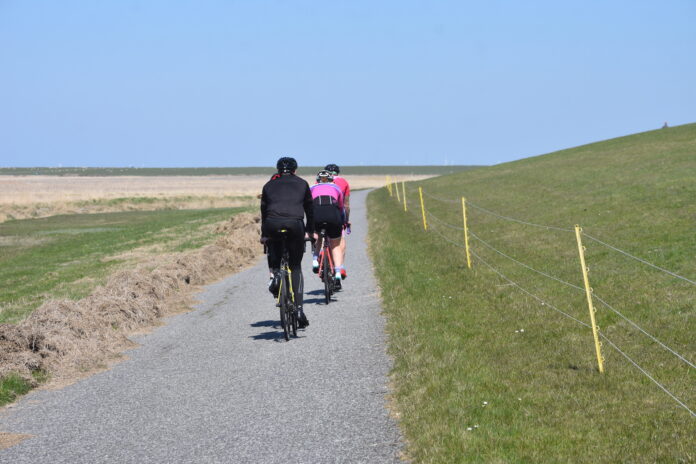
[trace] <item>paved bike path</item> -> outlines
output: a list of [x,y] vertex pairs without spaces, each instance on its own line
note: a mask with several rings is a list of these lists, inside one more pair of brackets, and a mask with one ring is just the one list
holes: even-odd
[[167,325],[138,340],[142,346],[128,352],[129,359],[103,372],[58,391],[36,391],[0,414],[0,431],[34,435],[20,444],[0,452],[0,463],[189,463],[400,463],[401,437],[386,408],[387,376],[391,364],[385,353],[384,323],[365,243],[367,228],[365,205],[366,192],[356,192],[351,195],[353,234],[349,237],[347,267],[350,276],[334,302],[324,306],[321,281],[312,273],[309,252],[304,256],[305,306],[311,325],[298,333],[299,338],[284,342],[272,296],[266,291],[267,273],[264,259],[252,268],[207,287],[200,295],[196,311],[171,318]]

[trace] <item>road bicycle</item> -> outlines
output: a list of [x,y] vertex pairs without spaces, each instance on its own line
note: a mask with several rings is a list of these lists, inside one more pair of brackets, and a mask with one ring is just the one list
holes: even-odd
[[330,303],[332,294],[337,290],[337,286],[335,278],[335,271],[329,241],[330,240],[326,232],[326,225],[321,223],[319,235],[322,241],[322,247],[320,251],[318,259],[319,263],[318,275],[324,284],[324,291],[325,301],[327,305]]

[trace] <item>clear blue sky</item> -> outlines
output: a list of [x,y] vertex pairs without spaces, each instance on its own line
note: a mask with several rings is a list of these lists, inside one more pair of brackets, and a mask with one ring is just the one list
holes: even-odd
[[622,135],[696,121],[696,1],[591,1],[407,1],[291,1],[176,1],[172,0],[52,1],[0,0],[0,166],[272,166],[279,155],[292,154],[302,164],[494,164]]

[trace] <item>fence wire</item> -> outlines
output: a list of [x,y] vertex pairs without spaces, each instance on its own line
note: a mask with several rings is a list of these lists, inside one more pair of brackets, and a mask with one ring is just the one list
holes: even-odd
[[627,252],[602,241],[584,232],[582,235],[598,243],[622,254],[633,259],[670,275],[677,278],[685,281],[694,285],[696,285],[696,281],[694,281],[663,268],[633,255]]
[[525,221],[500,214],[488,209],[482,207],[474,203],[467,199],[467,205],[471,206],[476,209],[499,218],[502,219],[526,225],[549,230],[555,230],[567,232],[574,232],[574,229],[560,227],[548,225],[543,225]]
[[470,250],[471,253],[481,262],[496,274],[521,291],[538,301],[544,306],[547,306],[568,318],[582,325],[587,328],[591,329],[592,327],[588,324],[561,310],[560,309],[528,291],[496,269],[474,251]]
[[696,417],[696,413],[692,410],[682,401],[672,393],[652,376],[643,368],[639,365],[603,334],[600,331],[599,335],[611,346],[619,353],[623,356],[641,372],[667,394],[676,402],[690,413],[692,417]]
[[523,267],[534,272],[572,288],[576,289],[583,292],[585,291],[583,287],[578,286],[554,276],[534,268],[508,255],[494,247],[479,237],[473,232],[469,230],[469,235],[475,238],[485,246],[495,252]]
[[[625,358],[637,369],[668,395],[678,404],[691,414],[692,417],[696,417],[696,413],[690,409],[687,405],[657,380],[641,366],[623,351],[605,335],[600,331],[598,331],[600,337]],[[470,250],[472,254],[492,271],[526,294],[539,301],[542,305],[550,308],[571,319],[589,329],[591,329],[590,325],[577,319],[528,291],[515,282],[510,279],[496,269],[475,252]]]
[[[696,368],[696,365],[687,359],[687,358],[671,348],[641,327],[607,302],[593,292],[592,297],[613,312],[622,318],[639,331],[648,337],[654,342],[672,354],[692,368]],[[581,292],[586,291],[581,287],[547,273],[534,268],[512,257],[491,245],[469,229],[469,235],[491,250],[524,268],[577,290]],[[444,226],[462,231],[463,228],[452,225],[438,218],[434,215],[426,211],[429,216],[435,219]]]
[[592,297],[622,318],[630,324],[635,328],[641,332],[663,348],[671,353],[692,368],[696,368],[696,365],[695,365],[683,356],[671,348],[649,333],[639,326],[634,322],[625,316],[619,311],[614,308],[608,303],[597,295],[593,293]]
[[[682,280],[696,286],[696,281],[685,277],[649,262],[626,251],[605,242],[583,231],[583,236],[628,257],[674,277]],[[548,225],[538,224],[503,215],[494,211],[483,207],[467,199],[467,204],[473,208],[498,218],[530,226],[550,230],[554,230],[568,232],[574,232],[574,229]],[[446,199],[432,195],[423,190],[424,195],[435,200],[452,204],[458,204],[461,200]]]
[[436,220],[435,221],[444,226],[453,229],[461,231],[465,229],[462,227],[450,224],[443,220],[439,218],[430,212],[426,210],[426,216]]
[[451,204],[460,204],[462,200],[454,200],[441,198],[428,193],[424,190],[423,191],[423,195],[427,197],[435,200],[438,201]]

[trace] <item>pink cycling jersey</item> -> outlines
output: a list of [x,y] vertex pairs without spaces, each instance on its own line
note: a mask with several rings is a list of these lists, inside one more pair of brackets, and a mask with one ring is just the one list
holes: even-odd
[[333,198],[336,202],[340,210],[343,211],[344,205],[344,197],[340,187],[333,183],[318,183],[310,187],[313,200],[314,199],[321,196],[329,196]]
[[339,176],[334,176],[333,179],[334,179],[334,183],[340,188],[343,194],[344,198],[349,196],[350,194],[350,188],[348,182],[343,178]]

